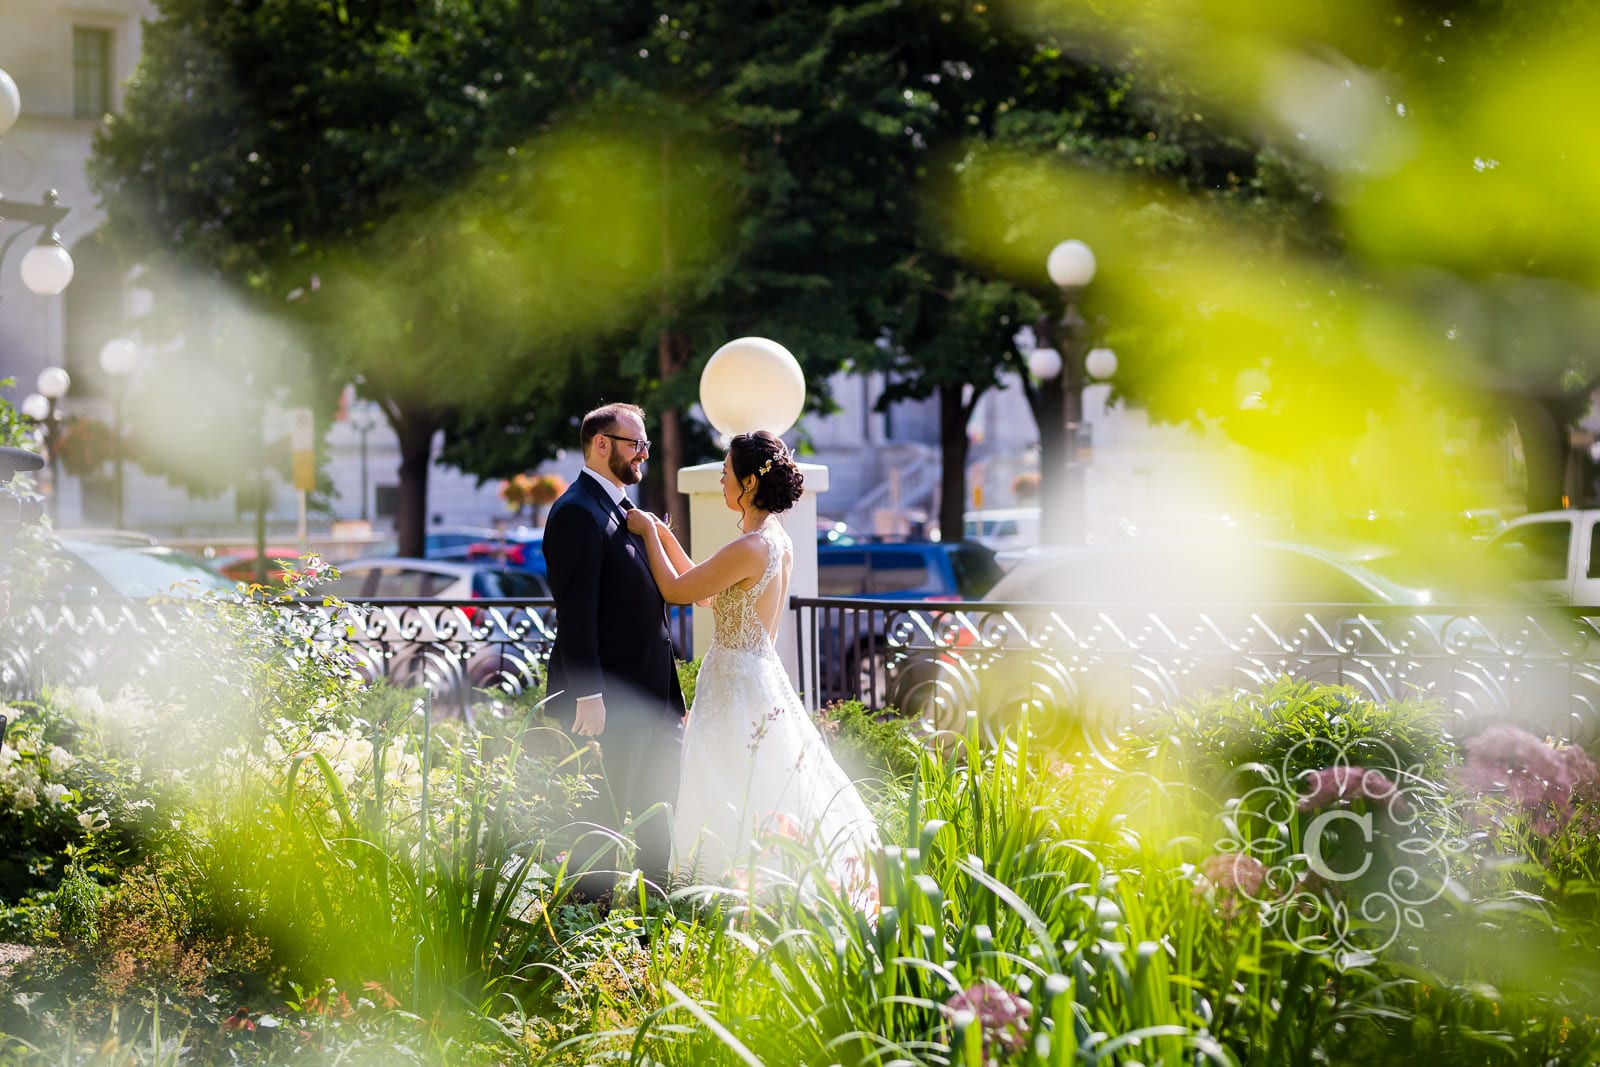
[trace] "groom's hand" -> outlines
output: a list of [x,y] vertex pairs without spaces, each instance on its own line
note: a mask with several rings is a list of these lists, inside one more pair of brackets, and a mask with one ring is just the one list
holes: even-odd
[[577,701],[573,729],[573,733],[579,736],[598,736],[604,733],[606,721],[606,714],[603,695],[580,697]]

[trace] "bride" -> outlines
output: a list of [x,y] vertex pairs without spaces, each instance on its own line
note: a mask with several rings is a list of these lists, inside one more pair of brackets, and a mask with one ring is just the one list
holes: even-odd
[[877,895],[868,853],[878,845],[876,824],[852,783],[836,765],[792,686],[773,644],[787,600],[793,561],[792,545],[776,516],[792,507],[803,491],[803,477],[780,438],[763,431],[733,437],[720,475],[725,504],[740,515],[741,535],[696,567],[663,522],[640,509],[629,512],[628,529],[642,538],[654,576],[666,601],[674,603],[711,602],[716,632],[700,668],[684,737],[679,797],[675,809],[673,836],[676,874],[693,882],[706,883],[765,863],[752,841],[774,833],[797,838],[825,864],[826,878],[860,905]]

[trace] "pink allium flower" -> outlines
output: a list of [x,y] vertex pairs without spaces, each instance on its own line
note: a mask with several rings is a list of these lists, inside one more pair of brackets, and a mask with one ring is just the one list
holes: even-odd
[[1495,726],[1465,741],[1467,760],[1458,773],[1460,781],[1481,793],[1501,796],[1528,818],[1535,833],[1551,835],[1579,815],[1580,809],[1600,799],[1600,770],[1581,748],[1540,739],[1515,726]]
[[1031,1004],[1025,999],[1009,992],[993,980],[983,979],[951,997],[942,1008],[943,1013],[952,1020],[963,1013],[971,1015],[976,1023],[981,1026],[985,1063],[996,1062],[990,1055],[991,1049],[997,1046],[1010,1054],[1025,1051],[1030,1026]]
[[1258,859],[1242,853],[1219,853],[1206,858],[1200,865],[1194,895],[1198,898],[1212,893],[1218,914],[1230,919],[1240,913],[1243,908],[1260,900],[1260,894],[1267,875],[1267,869]]
[[1382,804],[1390,816],[1399,821],[1407,821],[1410,816],[1410,809],[1394,782],[1381,772],[1356,766],[1334,766],[1304,774],[1309,791],[1302,795],[1298,803],[1298,810],[1302,812],[1318,811],[1335,804],[1347,805],[1359,798]]
[[1200,874],[1212,887],[1253,897],[1260,891],[1266,876],[1266,868],[1260,861],[1246,854],[1238,853],[1220,853],[1208,857],[1200,864]]

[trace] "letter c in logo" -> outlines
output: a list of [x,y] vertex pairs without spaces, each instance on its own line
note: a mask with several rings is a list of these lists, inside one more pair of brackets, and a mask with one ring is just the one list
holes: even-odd
[[1322,852],[1322,836],[1325,828],[1335,820],[1353,821],[1361,826],[1364,840],[1369,844],[1373,841],[1372,813],[1359,814],[1345,809],[1335,809],[1325,812],[1312,821],[1307,829],[1304,843],[1312,871],[1327,880],[1337,882],[1353,880],[1362,876],[1369,869],[1373,858],[1369,852],[1358,869],[1352,872],[1337,872],[1329,868]]

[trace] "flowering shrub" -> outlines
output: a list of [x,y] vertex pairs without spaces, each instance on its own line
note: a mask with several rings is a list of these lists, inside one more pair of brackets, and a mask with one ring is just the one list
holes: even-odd
[[1219,916],[1228,919],[1242,914],[1259,904],[1268,873],[1264,864],[1250,855],[1239,853],[1218,853],[1208,857],[1201,863],[1197,873],[1194,895],[1196,899],[1209,899]]
[[978,1026],[981,1036],[981,1054],[984,1067],[990,1067],[1001,1062],[1001,1057],[1022,1053],[1027,1047],[1032,1006],[1026,999],[1010,993],[991,979],[982,979],[950,997],[940,1010],[954,1024]]
[[116,437],[113,429],[97,419],[75,414],[64,419],[55,436],[55,444],[62,468],[74,476],[99,473],[116,454]]
[[1151,739],[1129,754],[1160,755],[1164,774],[1227,795],[1258,766],[1284,770],[1292,777],[1327,769],[1335,752],[1344,763],[1392,776],[1408,771],[1428,780],[1442,779],[1456,754],[1436,705],[1416,698],[1378,703],[1349,688],[1284,678],[1257,692],[1237,691],[1208,694],[1174,706],[1158,714],[1145,733]]
[[498,493],[510,512],[519,513],[525,508],[532,507],[537,515],[537,509],[553,503],[567,489],[567,481],[557,474],[534,474],[523,472],[501,482]]
[[[13,721],[0,748],[0,899],[15,901],[38,889],[53,889],[66,871],[65,859],[72,850],[85,844],[90,835],[109,835],[110,852],[142,852],[142,827],[155,807],[139,766],[104,756],[90,738],[70,735],[70,724],[51,705],[7,706],[3,713]],[[87,746],[88,751],[76,756],[66,745]]]
[[1303,813],[1317,812],[1335,806],[1348,806],[1355,802],[1373,802],[1370,806],[1398,821],[1406,821],[1410,816],[1410,808],[1393,781],[1380,771],[1364,769],[1358,766],[1336,765],[1303,774],[1307,790],[1298,801],[1298,810]]
[[1030,505],[1037,502],[1039,498],[1041,480],[1038,471],[1023,471],[1014,476],[1011,486],[1011,490],[1019,505]]
[[1501,799],[1509,813],[1521,816],[1535,834],[1545,838],[1570,827],[1588,833],[1600,827],[1600,770],[1581,748],[1538,738],[1521,728],[1506,725],[1493,727],[1467,740],[1463,746],[1468,756],[1458,774],[1459,780],[1478,794]]

